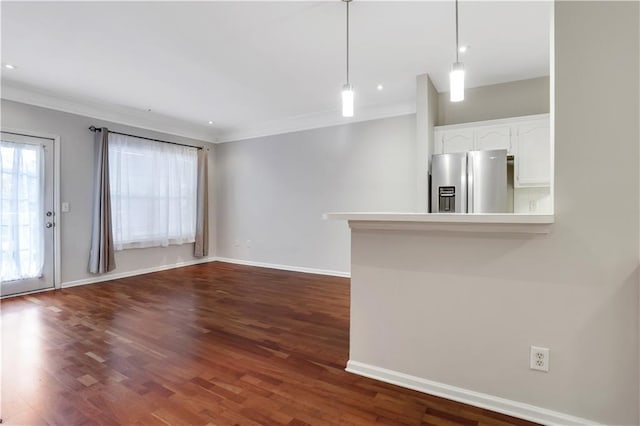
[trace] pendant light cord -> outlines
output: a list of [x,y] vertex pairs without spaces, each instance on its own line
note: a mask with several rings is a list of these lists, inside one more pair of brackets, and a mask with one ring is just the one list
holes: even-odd
[[346,74],[347,84],[351,83],[350,82],[349,77],[349,43],[350,45],[349,35],[350,31],[349,30],[349,7],[350,1],[346,1]]
[[456,36],[456,63],[459,63],[459,38],[458,31],[459,33],[458,26],[458,0],[455,0],[455,16]]

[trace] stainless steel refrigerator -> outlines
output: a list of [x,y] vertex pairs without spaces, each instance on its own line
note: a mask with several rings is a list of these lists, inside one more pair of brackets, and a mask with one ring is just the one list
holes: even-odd
[[431,171],[431,212],[436,213],[507,213],[507,150],[488,150],[486,151],[471,151],[464,153],[436,154],[432,156]]

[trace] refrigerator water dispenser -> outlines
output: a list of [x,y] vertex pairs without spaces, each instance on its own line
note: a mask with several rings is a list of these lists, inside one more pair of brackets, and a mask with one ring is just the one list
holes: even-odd
[[439,199],[438,212],[445,213],[451,213],[455,212],[455,186],[441,186],[438,188],[439,194]]

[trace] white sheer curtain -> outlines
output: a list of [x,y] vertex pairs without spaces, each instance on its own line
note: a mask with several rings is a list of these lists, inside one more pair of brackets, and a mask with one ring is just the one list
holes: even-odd
[[197,181],[197,149],[109,133],[109,166],[114,243],[116,250],[190,243],[195,241]]
[[44,186],[43,171],[43,146],[0,141],[0,282],[40,277],[43,271],[44,259],[43,207]]

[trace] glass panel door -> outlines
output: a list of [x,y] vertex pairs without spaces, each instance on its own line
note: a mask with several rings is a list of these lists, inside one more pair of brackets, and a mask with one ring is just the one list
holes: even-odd
[[53,179],[53,140],[3,132],[0,135],[0,297],[50,288],[54,287],[54,240]]

